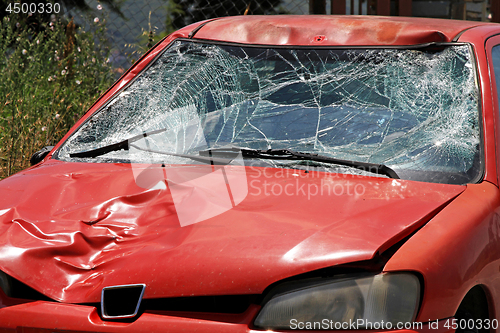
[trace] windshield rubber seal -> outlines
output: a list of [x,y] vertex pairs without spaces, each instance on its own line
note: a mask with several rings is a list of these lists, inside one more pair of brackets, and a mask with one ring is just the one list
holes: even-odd
[[[72,132],[65,141],[61,143],[57,150],[53,153],[51,158],[58,160],[58,154],[60,150],[78,131],[83,126],[94,116],[106,109],[111,102],[120,95],[121,92],[129,87],[147,71],[150,67],[154,65],[163,54],[175,43],[179,41],[194,43],[217,45],[241,47],[284,49],[330,49],[334,50],[363,49],[422,49],[433,47],[462,46],[465,45],[469,46],[470,53],[472,57],[475,81],[479,93],[478,104],[478,111],[480,131],[480,145],[479,149],[480,159],[480,169],[476,177],[471,179],[470,183],[479,183],[483,180],[485,173],[484,144],[482,113],[482,102],[481,87],[477,65],[477,60],[472,43],[466,42],[433,42],[421,44],[405,45],[357,45],[353,46],[347,45],[280,45],[258,44],[250,44],[212,40],[192,38],[183,38],[175,38],[149,62],[139,73],[120,89],[113,94],[99,109],[94,112]],[[159,42],[144,55],[142,59],[162,42]],[[123,77],[123,76],[111,86],[114,87]],[[132,66],[127,72],[128,73],[136,66]],[[85,162],[72,161],[76,163],[87,163]],[[205,24],[213,21],[213,20],[205,22]],[[140,64],[139,60],[136,64]],[[102,98],[103,94],[98,100]]]
[[471,56],[472,56],[474,75],[476,86],[478,90],[478,122],[480,134],[479,157],[479,161],[480,167],[477,173],[476,177],[472,178],[470,182],[472,184],[477,184],[482,182],[484,178],[486,171],[485,156],[484,151],[484,135],[483,112],[483,101],[481,80],[479,78],[479,71],[474,46],[470,43],[463,43],[469,46]]

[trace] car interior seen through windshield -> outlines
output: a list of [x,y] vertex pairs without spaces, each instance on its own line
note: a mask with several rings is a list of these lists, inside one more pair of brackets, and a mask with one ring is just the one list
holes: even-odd
[[[75,162],[190,164],[205,163],[202,152],[231,150],[254,151],[243,155],[245,166],[253,163],[274,168],[315,168],[319,170],[358,174],[375,175],[363,171],[364,163],[383,165],[403,179],[454,184],[474,182],[482,177],[481,137],[478,90],[470,46],[458,43],[435,44],[411,48],[284,48],[196,42],[181,39],[174,42],[119,94],[88,120],[65,142],[56,155],[58,159]],[[334,159],[360,162],[362,167],[353,167],[335,163]],[[286,157],[293,153],[303,154],[301,158]],[[392,176],[388,173],[377,172],[381,177]],[[314,153],[324,159],[308,158]]]

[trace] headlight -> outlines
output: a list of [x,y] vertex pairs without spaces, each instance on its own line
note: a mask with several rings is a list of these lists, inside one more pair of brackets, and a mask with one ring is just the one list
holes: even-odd
[[420,284],[418,278],[412,274],[398,273],[331,280],[276,294],[265,304],[254,322],[255,326],[266,329],[293,329],[293,324],[310,322],[328,323],[329,328],[345,328],[346,323],[356,325],[356,329],[366,328],[373,329],[370,324],[391,323],[394,328],[398,322],[404,323],[414,321],[418,308],[420,293]]

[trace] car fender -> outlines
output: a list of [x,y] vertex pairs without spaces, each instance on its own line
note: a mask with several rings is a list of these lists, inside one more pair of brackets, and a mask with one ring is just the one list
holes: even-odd
[[499,275],[500,265],[500,190],[488,181],[477,184],[467,185],[467,189],[418,231],[405,243],[401,247],[387,263],[384,268],[384,272],[399,271],[411,271],[418,272],[423,278],[423,291],[420,310],[416,320],[424,322],[453,317],[462,300],[470,289],[477,285],[482,285],[488,297],[490,313],[498,317],[498,299],[493,305],[491,294],[500,294],[500,279],[491,279],[491,276]]

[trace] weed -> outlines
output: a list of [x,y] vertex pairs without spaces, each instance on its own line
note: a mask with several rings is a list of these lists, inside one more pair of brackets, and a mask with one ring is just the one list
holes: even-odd
[[109,62],[109,50],[104,35],[105,21],[93,23],[91,31],[84,31],[71,22],[54,21],[43,23],[41,29],[34,30],[20,20],[16,22],[16,16],[9,16],[0,21],[0,107],[0,180],[29,166],[29,160],[32,154],[43,147],[57,143],[77,120],[82,116],[96,99],[113,82],[113,72]]

